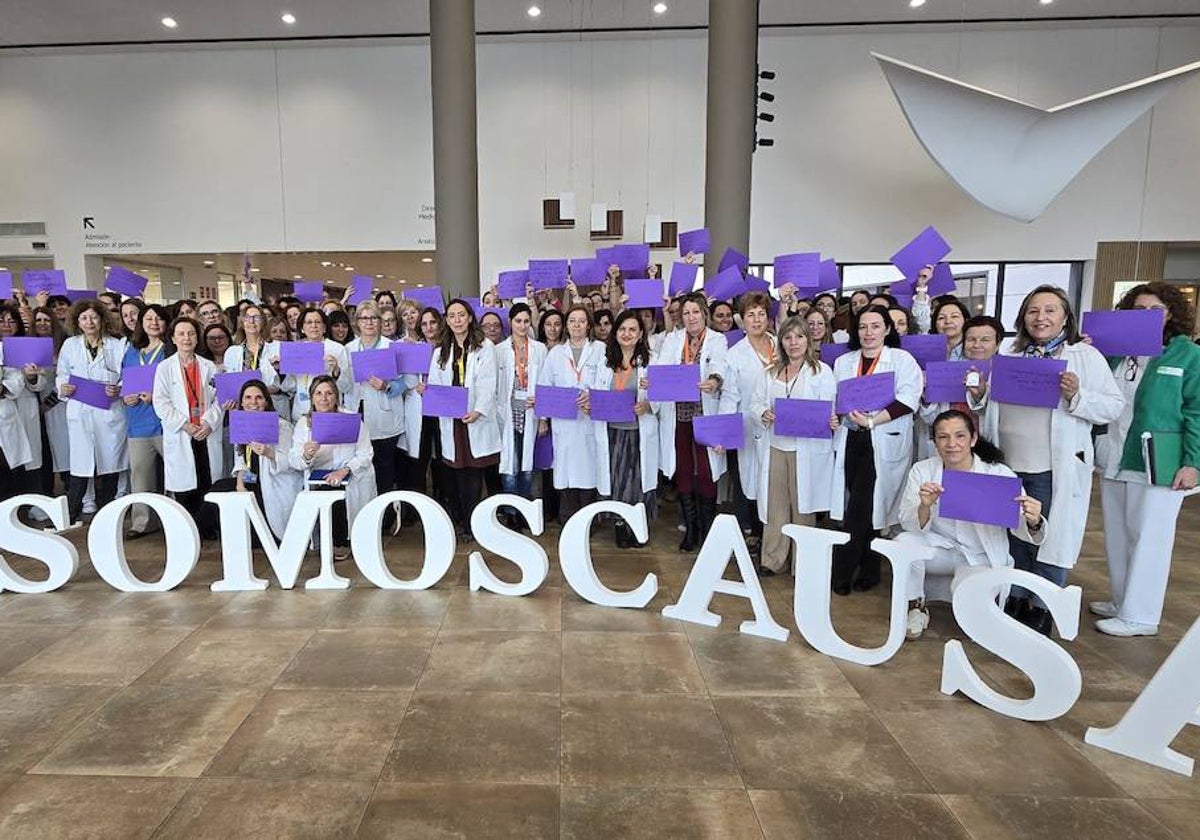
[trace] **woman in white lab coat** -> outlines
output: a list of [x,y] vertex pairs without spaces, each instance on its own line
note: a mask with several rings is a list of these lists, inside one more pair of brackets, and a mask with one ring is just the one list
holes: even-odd
[[768,577],[786,569],[792,541],[781,532],[785,524],[814,525],[815,513],[829,510],[833,491],[834,452],[832,438],[804,438],[780,435],[776,431],[775,403],[777,399],[835,400],[836,382],[833,372],[819,357],[819,344],[810,341],[805,318],[796,314],[780,324],[774,360],[766,370],[759,373],[748,411],[761,432],[757,434],[758,462],[757,514],[765,525],[760,574]]
[[499,471],[504,492],[532,499],[533,453],[537,430],[537,421],[532,409],[537,380],[548,354],[546,347],[531,337],[532,312],[528,304],[518,303],[511,307],[509,317],[512,332],[510,337],[501,342],[496,350],[498,369],[498,409],[501,439]]
[[559,494],[559,521],[564,524],[579,509],[595,500],[597,483],[597,454],[592,421],[581,411],[586,399],[586,390],[594,383],[597,371],[604,364],[604,345],[591,339],[591,315],[584,306],[577,304],[569,308],[565,316],[567,340],[550,349],[537,381],[539,385],[573,388],[579,391],[579,411],[573,419],[538,419],[539,437],[548,431],[552,434],[554,448],[553,483]]
[[[340,394],[347,393],[353,385],[352,374],[345,346],[328,337],[328,318],[321,309],[309,308],[302,311],[298,318],[300,336],[299,341],[318,342],[323,345],[323,356],[326,374],[332,377]],[[306,416],[311,409],[309,401],[313,376],[306,374],[282,375],[281,390],[292,397],[292,417],[293,423]],[[278,357],[268,353],[273,365],[278,365]]]
[[[72,524],[80,520],[83,499],[89,479],[95,478],[96,505],[98,510],[115,498],[119,473],[128,468],[125,405],[118,399],[121,368],[127,342],[116,336],[117,326],[106,309],[95,299],[79,301],[72,309],[68,320],[75,334],[64,342],[59,355],[56,380],[60,397],[67,400],[66,414],[70,449],[70,478],[68,490],[68,505]],[[77,389],[69,382],[72,376],[104,383],[106,395],[113,401],[108,408],[99,408],[71,398]]]
[[[279,428],[278,439],[274,444],[255,442],[234,446],[234,464],[232,473],[237,491],[250,491],[254,493],[273,533],[279,538],[283,537],[291,511],[303,484],[303,475],[289,462],[293,440],[293,425],[284,418],[277,415]],[[242,387],[237,404],[241,411],[272,412],[271,396],[264,382],[248,381]]]
[[[648,401],[644,380],[650,357],[648,338],[638,312],[624,309],[616,318],[605,348],[605,362],[597,371],[590,391],[634,391],[634,418],[629,421],[608,422],[593,419],[599,496],[634,505],[645,504],[647,519],[652,520],[657,514],[656,492],[658,480],[659,452],[658,404]],[[616,519],[615,541],[618,548],[627,548],[639,545],[624,520]],[[592,408],[589,395],[588,412]]]
[[[41,369],[41,375],[35,382],[36,397],[39,402],[40,430],[43,443],[42,454],[43,464],[40,476],[33,485],[35,491],[50,495],[55,495],[55,474],[62,476],[64,487],[68,485],[70,456],[69,438],[66,422],[66,405],[58,396],[55,372],[61,347],[67,337],[60,323],[51,309],[45,306],[39,306],[33,312],[33,336],[52,338],[55,364],[51,367]],[[40,521],[44,514],[35,509],[31,515]]]
[[[162,424],[164,486],[189,512],[197,524],[201,524],[200,509],[213,481],[208,454],[208,440],[211,435],[221,435],[223,410],[217,399],[212,380],[217,371],[216,364],[196,354],[202,328],[193,318],[175,318],[170,327],[169,336],[176,349],[175,354],[159,363],[156,371],[152,398],[154,409]],[[207,524],[200,534],[203,539],[216,538],[216,533],[206,533]]]
[[[449,512],[460,537],[466,542],[473,539],[470,529],[470,516],[482,493],[484,468],[498,464],[501,444],[496,401],[498,370],[494,345],[483,336],[471,307],[462,299],[454,299],[447,305],[444,330],[431,360],[428,384],[467,387],[469,411],[461,418],[438,417],[442,458],[445,468],[442,495],[449,503]],[[418,390],[423,394],[425,386],[419,385]]]
[[313,413],[330,412],[354,413],[339,408],[340,399],[336,383],[332,376],[320,375],[312,378],[307,403],[312,406],[312,411],[295,424],[289,461],[293,468],[304,472],[305,485],[311,488],[345,489],[345,502],[335,503],[333,510],[333,531],[334,559],[343,560],[350,556],[349,532],[358,513],[376,494],[371,441],[366,423],[360,423],[358,441],[350,444],[320,444],[312,439],[311,418]]
[[899,339],[885,306],[868,305],[852,317],[849,339],[850,351],[838,358],[833,367],[839,383],[856,377],[894,372],[894,394],[892,402],[880,411],[853,410],[840,417],[834,439],[835,450],[834,485],[830,516],[841,521],[851,541],[834,549],[832,588],[837,595],[848,595],[852,588],[863,592],[879,584],[881,557],[869,547],[880,530],[898,522],[897,502],[913,455],[913,411],[917,408],[923,386],[922,372],[914,358],[899,347]]
[[[441,458],[439,418],[423,416],[423,399],[421,385],[428,379],[428,373],[410,374],[403,375],[405,431],[399,444],[405,449],[405,459],[402,470],[401,488],[421,493],[429,493],[431,473],[433,493],[440,503],[448,507],[447,500],[439,494],[451,483],[443,474],[445,468]],[[424,342],[438,347],[445,326],[442,313],[435,308],[429,307],[420,311],[418,325]],[[400,516],[404,525],[415,524],[416,513],[409,509]]]
[[660,464],[663,476],[674,477],[686,530],[678,550],[686,552],[694,551],[700,546],[716,515],[717,485],[726,468],[725,453],[695,442],[692,425],[693,416],[718,414],[722,389],[727,370],[727,342],[724,334],[708,328],[709,309],[702,293],[694,292],[685,296],[679,310],[683,328],[667,335],[655,364],[696,364],[701,394],[701,401],[692,403],[662,402],[659,412],[660,432]]
[[267,312],[256,304],[249,304],[240,314],[233,344],[224,352],[223,363],[224,371],[231,373],[253,370],[257,370],[271,395],[279,393],[280,378],[272,361],[278,359],[279,351],[278,342],[270,341],[265,333],[268,317]]
[[[27,431],[20,414],[19,401],[27,389],[24,369],[4,365],[0,370],[0,500],[9,498],[27,490],[29,476],[25,473],[32,458],[32,450]],[[0,365],[3,365],[4,347],[0,340]]]

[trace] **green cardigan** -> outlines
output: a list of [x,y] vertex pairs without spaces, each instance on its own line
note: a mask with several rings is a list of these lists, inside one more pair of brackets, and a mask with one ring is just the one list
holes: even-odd
[[[1141,442],[1144,431],[1177,431],[1183,434],[1183,465],[1200,467],[1200,348],[1186,336],[1175,336],[1166,346],[1162,356],[1151,358],[1135,393],[1132,422],[1124,443],[1120,464],[1122,470],[1145,471]],[[1118,376],[1125,357],[1109,357],[1109,362]]]

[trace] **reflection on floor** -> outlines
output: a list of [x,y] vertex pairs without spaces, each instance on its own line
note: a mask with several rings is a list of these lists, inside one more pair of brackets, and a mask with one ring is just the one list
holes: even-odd
[[[1081,744],[1085,727],[1115,723],[1200,610],[1200,501],[1184,508],[1166,614],[1158,638],[1113,639],[1096,634],[1086,616],[1078,639],[1066,645],[1083,670],[1084,696],[1068,716],[1047,725],[1012,721],[938,691],[943,640],[961,636],[945,608],[934,608],[931,629],[883,666],[862,669],[817,655],[794,632],[785,645],[737,634],[743,603],[721,595],[713,608],[726,618],[717,630],[665,620],[658,611],[678,594],[691,563],[676,552],[670,513],[656,527],[654,549],[617,552],[607,531],[593,540],[598,572],[613,588],[632,587],[649,571],[657,573],[662,591],[647,611],[592,607],[563,586],[553,558],[549,582],[529,598],[513,599],[468,590],[464,548],[443,583],[426,593],[382,592],[355,575],[351,591],[212,594],[206,586],[218,576],[217,547],[208,545],[188,584],[169,594],[121,594],[99,581],[85,560],[77,580],[52,596],[0,595],[0,837],[632,837],[979,837],[1066,838],[1195,837],[1200,818],[1200,783]],[[877,645],[885,635],[886,592],[834,598],[835,624],[851,642]],[[1109,596],[1097,504],[1074,581],[1084,587],[1084,602]],[[1030,689],[1020,674],[968,643],[970,655],[991,683],[1014,694]],[[421,546],[417,531],[386,543],[396,574],[413,574]],[[792,629],[790,576],[763,582],[776,619]],[[143,578],[152,579],[163,543],[148,539],[129,544],[130,564]],[[1200,760],[1200,728],[1187,728],[1174,746]]]

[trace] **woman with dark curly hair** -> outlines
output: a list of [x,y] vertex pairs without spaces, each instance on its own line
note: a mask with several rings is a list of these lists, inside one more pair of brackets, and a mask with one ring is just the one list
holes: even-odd
[[[1108,357],[1116,385],[1125,398],[1124,409],[1097,440],[1096,461],[1103,471],[1101,499],[1103,508],[1106,550],[1111,582],[1111,601],[1090,603],[1090,612],[1101,617],[1095,625],[1100,632],[1115,636],[1156,635],[1165,597],[1176,525],[1184,493],[1197,485],[1200,462],[1200,348],[1191,341],[1196,313],[1178,288],[1164,282],[1152,282],[1135,286],[1118,302],[1118,310],[1150,310],[1163,313],[1163,350],[1160,356]],[[1143,455],[1151,445],[1162,473],[1149,480]],[[1167,452],[1178,452],[1178,462],[1166,463]]]

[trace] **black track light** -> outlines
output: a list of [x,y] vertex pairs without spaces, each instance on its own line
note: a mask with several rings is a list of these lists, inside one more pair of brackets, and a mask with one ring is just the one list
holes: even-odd
[[762,112],[757,115],[759,119],[765,122],[772,122],[775,120],[775,116],[773,114],[766,112]]
[[766,102],[773,102],[775,99],[775,95],[765,91],[758,94],[758,98]]

